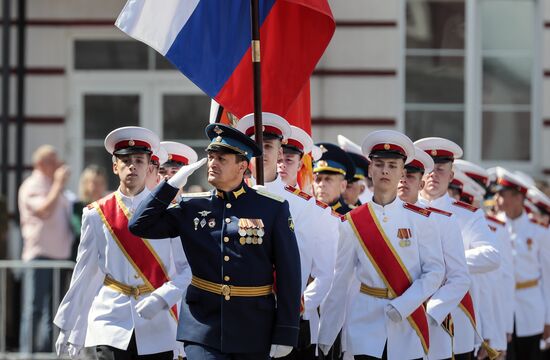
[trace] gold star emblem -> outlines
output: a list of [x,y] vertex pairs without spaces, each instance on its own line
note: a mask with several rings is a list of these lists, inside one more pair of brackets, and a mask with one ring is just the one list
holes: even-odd
[[437,150],[432,150],[431,152],[431,156],[436,156],[437,154]]
[[136,143],[132,140],[129,140],[128,143],[129,146],[134,146],[135,144]]
[[169,154],[168,156],[168,160],[172,160],[172,154]]
[[384,143],[384,149],[386,150],[390,150],[390,145],[386,143],[385,145]]

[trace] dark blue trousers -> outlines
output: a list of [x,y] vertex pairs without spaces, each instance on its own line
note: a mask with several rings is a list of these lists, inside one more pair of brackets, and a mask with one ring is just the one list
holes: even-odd
[[269,360],[269,352],[263,353],[235,353],[231,354],[223,353],[216,349],[200,344],[189,342],[185,342],[184,347],[187,359],[190,360]]

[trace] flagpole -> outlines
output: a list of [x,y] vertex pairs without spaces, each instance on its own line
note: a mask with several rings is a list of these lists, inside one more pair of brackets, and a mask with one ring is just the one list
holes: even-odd
[[[252,51],[253,81],[254,103],[254,123],[255,131],[254,131],[256,143],[263,152],[263,137],[261,89],[261,72],[260,49],[259,9],[259,5],[258,0],[251,0],[251,14],[252,36],[251,53]],[[263,155],[256,157],[256,172],[255,177],[257,185],[264,185]]]

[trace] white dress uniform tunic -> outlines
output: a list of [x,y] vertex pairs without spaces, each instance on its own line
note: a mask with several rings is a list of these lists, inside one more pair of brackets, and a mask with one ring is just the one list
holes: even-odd
[[[452,357],[452,340],[448,332],[443,328],[442,324],[446,319],[449,314],[458,310],[458,305],[466,293],[470,288],[471,282],[464,254],[462,237],[459,225],[452,214],[448,213],[450,216],[436,212],[439,210],[433,209],[431,219],[433,224],[433,228],[437,229],[442,248],[445,267],[445,278],[442,285],[431,297],[427,304],[426,310],[428,314],[436,323],[429,321],[430,335],[430,349],[428,359],[443,359]],[[466,334],[459,332],[463,329],[454,328],[454,341],[465,336],[472,336],[469,332]]]
[[[96,209],[85,208],[83,215],[81,241],[78,251],[77,263],[74,270],[70,287],[59,307],[54,322],[61,330],[70,331],[69,342],[76,344],[83,344],[87,346],[107,345],[123,350],[127,348],[133,332],[135,333],[137,348],[139,355],[151,354],[174,350],[174,346],[177,323],[168,310],[163,310],[150,320],[139,317],[135,309],[136,304],[150,293],[136,297],[125,295],[103,284],[106,276],[125,284],[136,287],[145,284],[112,236],[109,230],[102,221]],[[184,286],[190,282],[190,270],[179,238],[161,240],[147,241],[162,262],[171,280],[152,292],[161,297],[171,307],[180,300]],[[133,212],[143,199],[147,198],[150,192],[146,189],[134,197],[128,197],[117,191],[129,211]]]
[[[346,314],[346,296],[354,277],[360,282],[374,288],[386,288],[385,284],[363,249],[359,239],[347,220],[340,225],[340,236],[333,284],[324,302],[319,335],[319,344],[332,344],[343,325],[347,341],[347,350],[353,355],[369,355],[381,358],[387,341],[387,351],[388,359],[403,359],[420,358],[425,355],[420,339],[406,318],[413,312],[431,295],[439,288],[444,275],[444,267],[440,243],[436,233],[432,231],[426,217],[404,207],[405,203],[396,198],[393,202],[385,206],[381,206],[373,202],[369,202],[380,224],[410,275],[412,282],[411,286],[400,296],[391,300],[363,294],[356,295]],[[395,323],[387,317],[385,310],[389,303],[400,313],[403,320]],[[410,245],[402,247],[398,235],[399,229],[410,229]]]
[[[302,291],[304,295],[304,307],[303,320],[310,320],[311,343],[317,343],[319,321],[318,308],[328,292],[333,279],[335,259],[338,240],[338,230],[339,220],[320,207],[316,206],[314,198],[306,193],[299,191],[295,191],[284,184],[279,176],[272,182],[266,183],[265,187],[267,191],[283,198],[288,201],[295,228],[295,233],[300,254]],[[315,280],[308,284],[310,276]]]
[[516,285],[514,314],[516,335],[520,337],[530,336],[543,333],[544,325],[550,323],[550,238],[546,229],[542,226],[530,220],[525,212],[520,217],[513,219],[503,216],[512,244],[512,251],[514,259],[514,268]]
[[[500,258],[494,238],[481,210],[463,203],[458,203],[447,194],[435,200],[429,201],[423,198],[420,202],[426,206],[433,207],[452,213],[456,218],[461,230],[466,260],[470,274],[477,274],[495,270],[500,266]],[[475,333],[470,321],[463,311],[458,308],[451,312],[453,319],[456,333],[465,335],[454,338],[454,353],[457,354],[467,353],[473,350],[475,343]],[[472,296],[475,304],[476,302],[475,295],[473,292]],[[471,279],[475,283],[475,276]]]
[[491,298],[486,302],[489,304],[488,308],[493,308],[494,312],[495,324],[482,324],[483,332],[487,327],[494,329],[487,338],[491,341],[491,345],[498,350],[506,350],[507,344],[506,334],[513,334],[514,295],[515,291],[514,268],[510,238],[504,227],[504,223],[495,218],[490,216],[486,216],[487,221],[497,240],[498,250],[501,255],[501,265],[498,270],[487,273],[487,288],[491,289]]

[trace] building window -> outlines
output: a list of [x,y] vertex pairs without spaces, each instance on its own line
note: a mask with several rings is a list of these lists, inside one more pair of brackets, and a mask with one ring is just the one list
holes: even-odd
[[[467,158],[484,161],[531,161],[533,110],[532,100],[533,78],[533,56],[536,24],[535,11],[536,2],[524,0],[477,0],[471,3],[461,0],[405,0],[405,78],[404,115],[406,132],[413,139],[430,136],[441,136],[451,139],[463,147]],[[467,18],[465,14],[472,14],[473,19]],[[465,141],[467,137],[476,141]]]
[[533,114],[532,109],[533,46],[535,21],[534,14],[535,1],[483,0],[478,5],[481,28],[481,58],[482,82],[481,111],[482,131],[481,160],[502,160],[529,161],[531,157],[531,126]]
[[142,43],[134,40],[97,40],[76,40],[74,43],[74,70],[93,70],[97,71],[112,70],[175,70],[174,66],[160,54],[153,49]]
[[406,11],[405,90],[405,132],[413,139],[429,136],[439,136],[448,138],[463,146],[464,140],[465,32],[465,2],[461,0],[448,1],[436,0],[406,0]]

